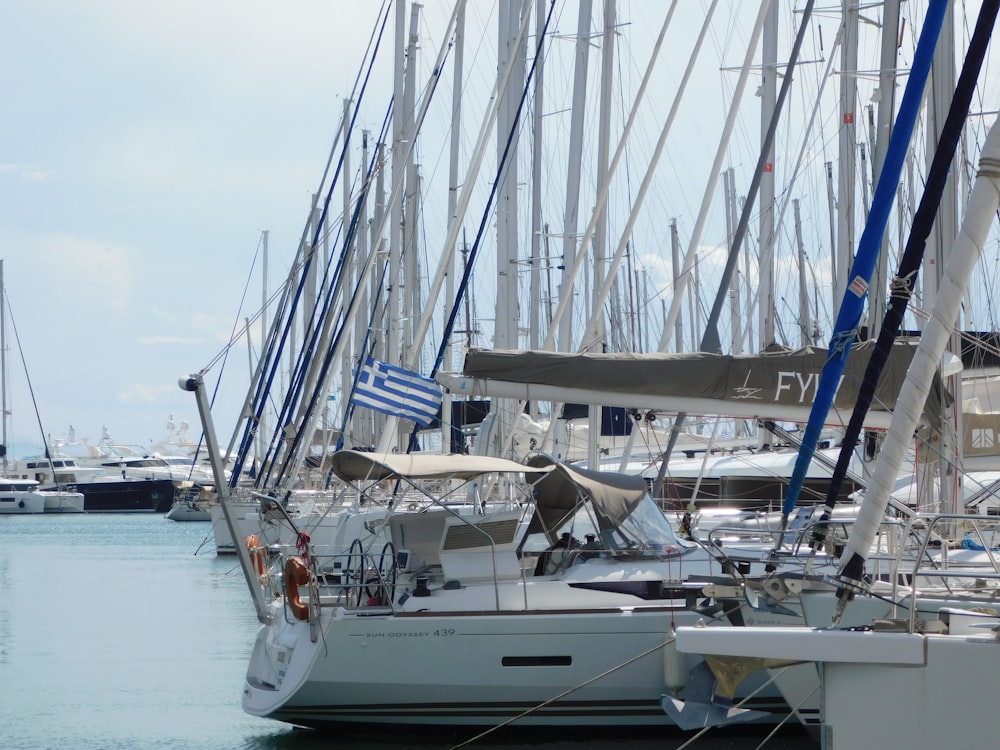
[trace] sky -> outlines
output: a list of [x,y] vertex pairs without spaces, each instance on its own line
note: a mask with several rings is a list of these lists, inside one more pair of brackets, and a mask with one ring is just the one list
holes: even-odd
[[[343,101],[354,85],[380,3],[339,0],[212,0],[33,0],[0,7],[0,90],[5,98],[0,125],[0,245],[7,310],[6,341],[8,444],[39,444],[41,437],[98,441],[105,429],[117,443],[149,446],[186,421],[192,439],[201,431],[194,396],[179,389],[178,379],[213,365],[203,376],[217,399],[213,415],[223,443],[230,433],[247,389],[256,349],[248,351],[244,338],[217,362],[236,329],[257,312],[265,289],[272,292],[291,264],[342,117]],[[705,169],[691,166],[716,148],[711,126],[720,124],[734,74],[720,72],[720,65],[740,65],[742,40],[756,5],[723,1],[719,31],[708,44],[715,56],[693,86],[698,96],[682,108],[678,123],[682,148],[669,151],[649,204],[661,217],[650,229],[635,229],[635,241],[648,244],[648,267],[664,266],[662,247],[666,210],[689,229],[697,213]],[[649,49],[666,5],[658,0],[632,0],[620,3],[629,28]],[[691,41],[707,2],[683,1],[677,17],[686,22],[663,56],[675,83],[687,57],[677,40]],[[378,132],[391,92],[391,73],[383,66],[372,77],[368,100],[378,104],[359,113],[359,127]],[[429,69],[441,39],[433,35],[453,6],[446,0],[426,0],[423,66]],[[739,127],[736,138],[748,147],[730,161],[746,174],[754,162],[759,114]],[[470,34],[469,58],[495,59],[495,36]],[[429,181],[446,171],[446,147],[422,153]],[[625,48],[633,87],[646,63],[638,45]],[[663,79],[649,104],[660,123],[670,104]],[[478,129],[474,106],[462,135],[467,154]],[[555,19],[555,30],[566,39],[576,28],[569,15]],[[815,31],[803,56],[815,61],[824,54]],[[262,277],[261,239],[268,231],[268,279]],[[810,209],[825,216],[827,206],[818,192]],[[717,229],[704,240],[708,248],[723,247]],[[652,145],[660,127],[647,125],[642,137]],[[830,48],[836,24],[827,18],[825,50]],[[813,63],[801,76],[815,78],[822,66]],[[643,161],[629,164],[636,186]],[[564,166],[553,165],[552,180],[563,180]],[[778,143],[790,156],[798,144]],[[495,4],[471,3],[482,12]]]
[[[29,3],[6,3],[0,11],[0,86],[5,100],[0,125],[0,244],[9,313],[7,320],[9,440],[39,443],[40,433],[64,440],[72,426],[78,439],[98,440],[105,427],[117,443],[147,445],[166,436],[168,419],[188,422],[195,433],[199,422],[194,396],[179,389],[178,378],[202,369],[222,350],[236,324],[259,308],[263,284],[258,265],[250,276],[264,229],[270,232],[270,267],[278,280],[291,261],[341,115],[341,97],[351,88],[374,15],[367,3],[251,0],[229,1],[35,0]],[[245,345],[226,362],[218,429],[227,432],[245,393],[249,363]],[[205,377],[214,387],[219,367]]]

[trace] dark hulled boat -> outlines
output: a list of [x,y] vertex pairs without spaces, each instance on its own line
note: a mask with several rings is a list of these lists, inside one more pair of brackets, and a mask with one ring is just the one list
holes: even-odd
[[12,468],[20,478],[38,480],[40,487],[57,487],[82,493],[84,497],[84,511],[89,512],[150,512],[165,513],[170,510],[175,497],[176,485],[172,479],[132,479],[119,476],[102,468],[81,466],[72,458],[64,457],[51,459],[41,457],[25,459],[16,462]]

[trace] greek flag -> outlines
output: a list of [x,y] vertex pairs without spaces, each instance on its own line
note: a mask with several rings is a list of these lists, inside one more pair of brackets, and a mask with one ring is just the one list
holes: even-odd
[[435,419],[440,410],[442,402],[442,389],[437,382],[420,374],[384,363],[368,357],[362,369],[355,392],[354,403],[387,414],[412,420],[425,427]]

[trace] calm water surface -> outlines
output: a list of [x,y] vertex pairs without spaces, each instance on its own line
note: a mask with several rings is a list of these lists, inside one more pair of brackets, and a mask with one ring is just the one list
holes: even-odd
[[[0,517],[0,746],[6,750],[166,750],[271,750],[452,748],[477,736],[476,729],[416,737],[371,731],[322,734],[247,715],[240,708],[241,683],[257,624],[246,584],[233,558],[216,557],[209,523],[177,523],[156,514],[77,514]],[[682,746],[702,749],[755,748],[768,736],[764,729],[748,735],[711,733],[685,746],[693,735],[680,732],[560,737],[525,734],[491,735],[464,746],[471,748],[558,750],[668,750]],[[763,745],[774,750],[816,748],[796,727],[789,727]]]

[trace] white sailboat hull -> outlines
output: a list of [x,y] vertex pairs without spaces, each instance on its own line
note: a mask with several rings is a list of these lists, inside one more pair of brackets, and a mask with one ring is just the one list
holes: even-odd
[[[447,612],[365,616],[338,611],[324,617],[321,634],[312,642],[308,623],[283,621],[259,631],[243,692],[243,707],[248,713],[306,726],[352,723],[452,726],[493,726],[515,718],[517,726],[664,726],[672,723],[660,706],[660,696],[668,692],[666,676],[675,666],[666,664],[661,646],[675,624],[693,624],[701,616],[691,611],[622,608],[617,610],[454,613]],[[754,708],[788,711],[775,691],[763,692],[751,702]],[[699,658],[682,656],[685,674]]]

